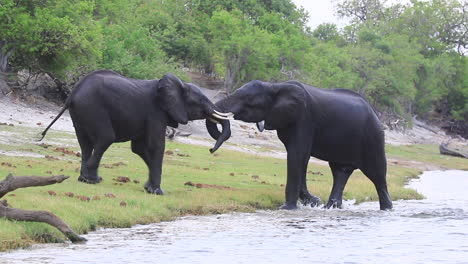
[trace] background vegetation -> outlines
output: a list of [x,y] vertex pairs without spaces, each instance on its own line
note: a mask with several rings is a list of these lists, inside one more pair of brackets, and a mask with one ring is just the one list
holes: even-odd
[[427,118],[435,115],[451,119],[454,129],[468,129],[468,67],[466,58],[468,17],[468,3],[463,0],[411,0],[409,4],[391,4],[383,0],[336,0],[338,14],[350,22],[342,30],[333,24],[323,24],[313,29],[306,27],[307,13],[288,0],[247,0],[243,1],[211,0],[2,0],[0,4],[0,72],[15,72],[24,68],[34,73],[48,73],[62,87],[70,87],[82,75],[92,70],[102,68],[112,69],[132,78],[158,78],[166,72],[174,72],[183,78],[186,71],[196,71],[223,80],[225,90],[231,91],[241,86],[244,82],[254,79],[277,81],[296,79],[318,87],[327,88],[339,87],[352,89],[367,97],[378,109],[408,119],[415,114]]

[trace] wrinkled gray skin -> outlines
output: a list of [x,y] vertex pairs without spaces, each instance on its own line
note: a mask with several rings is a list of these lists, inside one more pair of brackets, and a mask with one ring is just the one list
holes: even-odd
[[[58,115],[42,133],[43,138],[47,131],[66,109],[70,112],[77,138],[81,148],[82,158],[80,175],[78,180],[86,183],[95,184],[101,182],[102,178],[98,174],[98,168],[102,155],[113,142],[120,142],[131,141],[131,150],[141,157],[149,168],[149,178],[145,185],[145,190],[149,193],[162,195],[161,178],[162,165],[165,146],[165,134],[166,126],[176,127],[180,124],[186,124],[190,120],[209,118],[217,108],[195,85],[183,82],[173,74],[167,74],[160,80],[139,80],[127,78],[110,70],[101,70],[90,73],[77,84]],[[225,133],[219,133],[218,138],[225,140],[229,137],[230,132],[228,127]],[[225,125],[229,126],[228,121],[213,119]]]
[[[233,112],[234,119],[257,124],[257,128],[262,129],[276,130],[279,138],[287,149],[287,173],[286,200],[280,209],[296,209],[299,198],[304,204],[315,206],[320,203],[320,199],[308,192],[306,181],[306,174],[309,158],[312,156],[328,162],[333,175],[333,187],[326,208],[341,207],[343,190],[349,177],[355,169],[360,169],[374,184],[379,197],[380,209],[385,210],[392,208],[392,202],[387,190],[386,175],[386,160],[384,146],[384,132],[381,124],[373,109],[359,94],[343,89],[326,90],[293,81],[281,83],[272,83],[257,81],[251,81],[226,98],[216,103],[222,112]],[[218,128],[212,123],[207,120],[207,128],[211,135]]]

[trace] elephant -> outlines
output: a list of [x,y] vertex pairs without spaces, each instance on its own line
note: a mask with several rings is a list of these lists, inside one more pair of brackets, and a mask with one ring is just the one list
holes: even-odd
[[[347,89],[322,89],[295,81],[289,81],[278,83],[264,82],[256,80],[247,83],[230,95],[215,104],[222,113],[233,114],[233,119],[257,124],[258,129],[276,130],[277,135],[286,148],[287,154],[287,182],[285,190],[286,201],[279,209],[296,209],[298,200],[307,205],[317,206],[321,203],[320,198],[309,193],[306,182],[306,174],[308,162],[311,156],[328,162],[333,176],[333,186],[325,208],[341,208],[343,191],[349,177],[355,169],[360,169],[373,183],[377,191],[381,210],[387,210],[392,209],[392,202],[387,189],[386,174],[387,167],[383,127],[372,106],[359,94]],[[211,136],[217,140],[217,148],[221,145],[223,140],[217,127],[212,121],[206,119],[206,126]]]
[[217,111],[217,107],[206,97],[196,85],[184,82],[174,75],[169,73],[159,80],[140,80],[127,78],[113,71],[107,70],[99,70],[90,73],[77,83],[59,113],[41,134],[43,139],[49,129],[62,114],[68,108],[81,150],[81,167],[79,181],[91,184],[99,183],[103,180],[98,174],[98,167],[103,154],[112,143],[131,141],[131,150],[142,158],[149,169],[149,178],[144,187],[148,193],[162,195],[161,182],[162,165],[165,146],[165,136],[166,126],[177,128],[179,124],[186,124],[190,120],[209,118],[214,122],[221,123],[224,131],[217,136],[226,140],[230,135],[229,122],[224,114]]

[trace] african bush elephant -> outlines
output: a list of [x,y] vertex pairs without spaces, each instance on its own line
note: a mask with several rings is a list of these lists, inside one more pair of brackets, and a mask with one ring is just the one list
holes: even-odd
[[230,136],[229,123],[223,115],[216,111],[217,107],[193,84],[183,82],[173,74],[167,74],[160,80],[139,80],[127,78],[112,71],[104,70],[91,72],[77,84],[58,115],[42,133],[42,139],[47,131],[68,107],[82,154],[81,171],[78,180],[87,183],[95,184],[100,182],[102,178],[98,176],[98,167],[103,154],[113,142],[120,142],[131,141],[131,149],[143,159],[149,169],[149,179],[145,185],[145,190],[150,193],[162,195],[163,191],[160,186],[163,156],[165,147],[165,134],[166,126],[176,127],[180,124],[186,124],[190,120],[209,118],[227,127],[219,136],[226,139]]
[[[310,194],[306,184],[306,175],[307,167],[310,155],[328,162],[333,175],[333,187],[326,208],[335,207],[341,207],[343,190],[351,173],[356,169],[360,169],[374,184],[379,197],[380,209],[384,210],[392,208],[392,202],[387,190],[386,175],[386,159],[384,147],[384,130],[372,107],[360,95],[349,90],[341,89],[328,90],[314,87],[294,81],[289,81],[281,83],[272,83],[257,81],[251,81],[226,98],[216,103],[221,111],[233,113],[235,119],[255,123],[261,132],[263,129],[276,130],[279,138],[287,149],[287,171],[286,202],[279,208],[284,209],[296,209],[298,198],[305,204],[317,205],[321,202],[319,198]],[[215,125],[207,119],[206,123],[209,133],[214,137],[220,134]],[[221,145],[223,139],[218,136],[217,146]]]

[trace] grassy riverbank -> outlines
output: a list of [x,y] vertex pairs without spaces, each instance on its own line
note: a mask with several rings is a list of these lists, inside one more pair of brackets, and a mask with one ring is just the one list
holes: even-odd
[[[27,156],[12,156],[0,155],[0,179],[11,173],[16,176],[29,175],[68,175],[72,177],[61,184],[16,190],[5,197],[14,208],[51,211],[60,217],[79,233],[85,233],[100,227],[129,227],[133,225],[170,220],[178,216],[189,214],[209,214],[233,211],[253,211],[257,209],[275,209],[284,201],[284,186],[286,179],[286,160],[272,158],[221,149],[214,155],[209,154],[208,148],[167,141],[162,186],[165,193],[164,197],[144,193],[143,186],[147,178],[147,168],[140,158],[131,152],[129,143],[115,144],[107,151],[101,163],[100,174],[104,180],[99,185],[89,185],[77,182],[80,160],[76,153],[80,151],[73,133],[51,132],[47,135],[48,142],[40,144],[22,139],[33,138],[40,130],[16,126],[0,126],[4,138],[7,134],[12,140],[0,140],[0,151],[13,152]],[[438,154],[437,146],[427,145],[398,146],[388,146],[387,151],[390,160],[388,176],[389,190],[393,200],[422,198],[415,191],[403,188],[408,179],[416,176],[422,171],[407,161],[417,161],[421,164],[428,164],[447,169],[468,169],[465,159],[442,156]],[[12,222],[0,218],[0,251],[27,246],[36,242],[50,241],[50,237],[63,238],[61,234],[49,225],[39,223]],[[328,197],[332,183],[331,174],[327,166],[310,164],[307,178],[310,191],[318,195],[324,202]],[[372,183],[357,170],[350,179],[344,193],[345,199],[355,199],[359,202],[378,199]],[[203,184],[202,188],[186,185],[187,181],[193,184]],[[130,182],[117,181],[121,177],[128,177]],[[47,157],[30,157],[36,154],[42,155]]]

